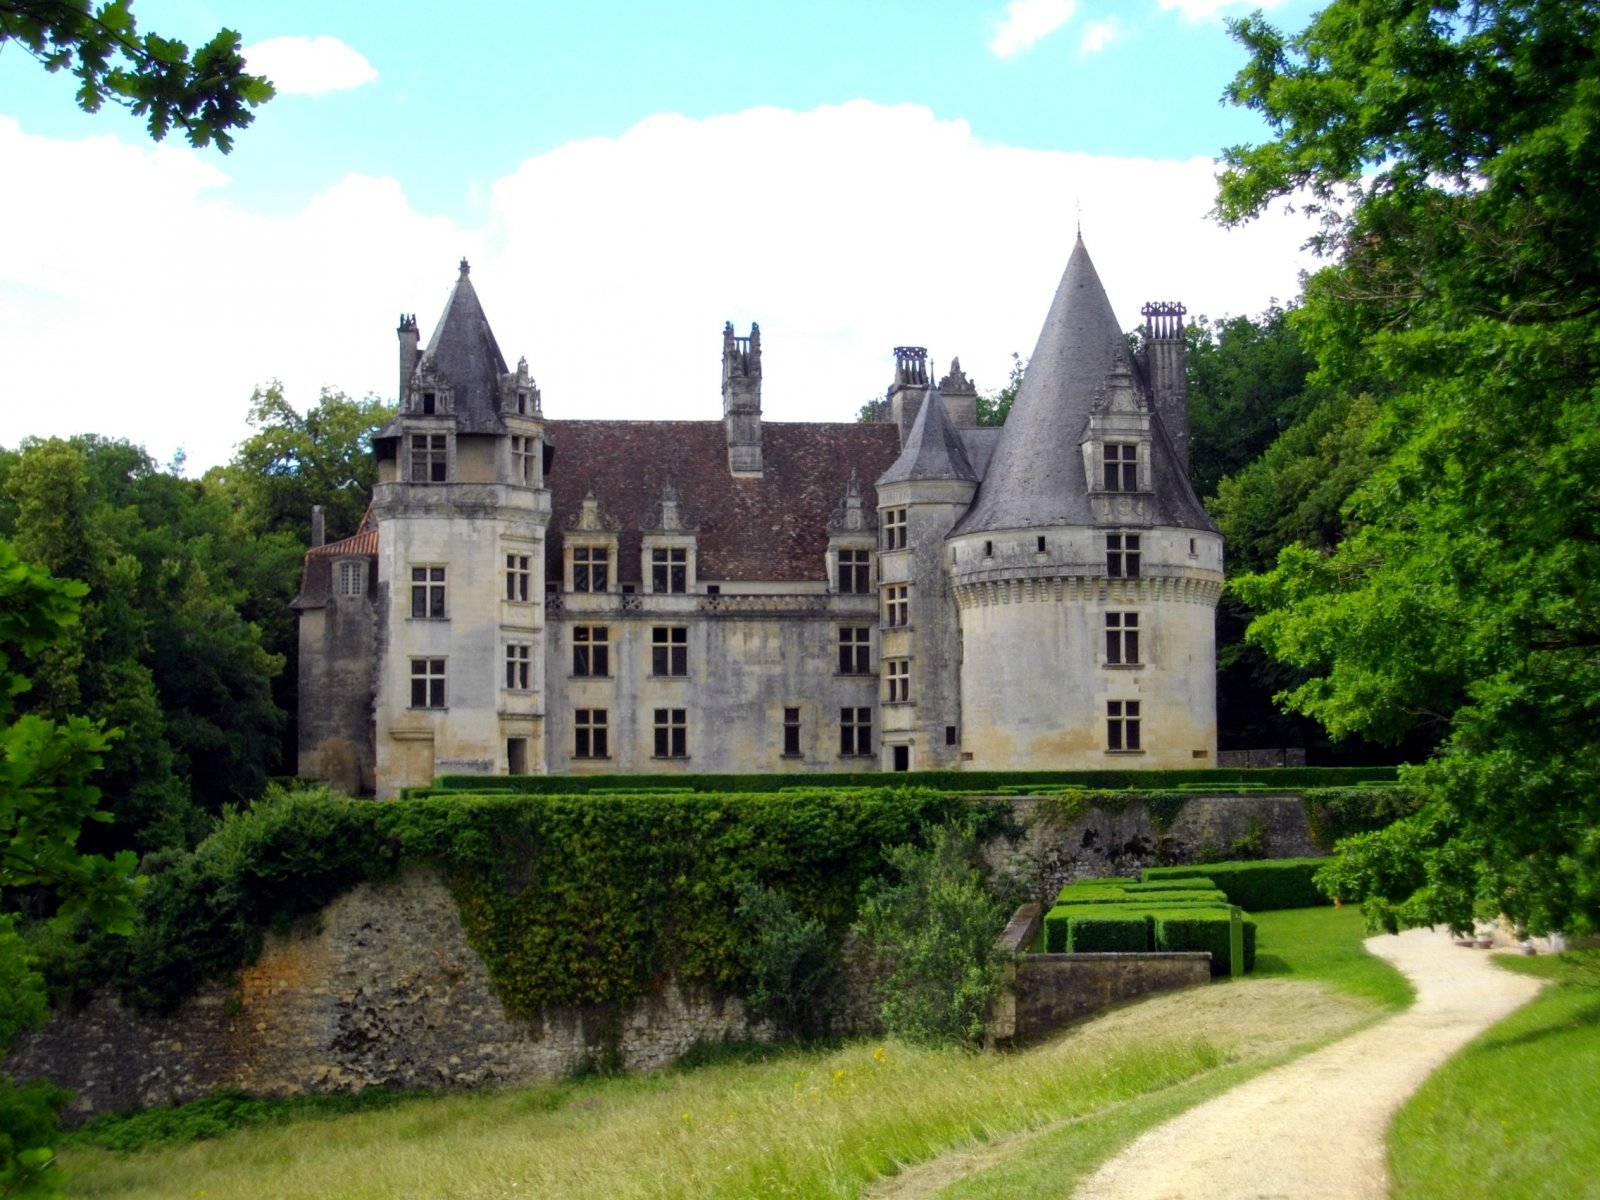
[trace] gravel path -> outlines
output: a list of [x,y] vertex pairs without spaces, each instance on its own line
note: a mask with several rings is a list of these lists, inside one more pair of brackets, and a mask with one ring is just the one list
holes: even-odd
[[1393,963],[1418,989],[1413,1007],[1368,1029],[1254,1079],[1142,1136],[1085,1182],[1073,1196],[1079,1200],[1379,1200],[1387,1195],[1384,1134],[1392,1114],[1427,1076],[1470,1039],[1530,999],[1542,986],[1536,979],[1495,968],[1486,952],[1457,947],[1444,932],[1416,930],[1368,939],[1367,949]]

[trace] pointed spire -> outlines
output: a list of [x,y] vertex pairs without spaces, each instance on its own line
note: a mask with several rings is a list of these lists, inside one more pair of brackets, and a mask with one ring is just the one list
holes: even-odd
[[500,377],[508,373],[508,369],[469,277],[471,267],[463,256],[459,265],[459,276],[452,289],[444,311],[422,356],[421,366],[453,391],[455,413],[471,422],[492,419],[498,408]]
[[877,481],[877,486],[919,479],[958,480],[974,482],[978,479],[957,433],[950,423],[940,390],[932,387],[916,418],[899,457]]
[[1080,444],[1097,392],[1117,367],[1131,367],[1131,357],[1107,295],[1079,234],[974,504],[956,530],[963,533],[1000,529],[1092,523]]

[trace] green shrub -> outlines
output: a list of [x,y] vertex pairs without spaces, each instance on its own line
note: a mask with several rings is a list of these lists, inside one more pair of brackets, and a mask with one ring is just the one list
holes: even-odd
[[944,826],[935,830],[925,846],[906,844],[893,847],[885,856],[897,877],[880,883],[863,901],[855,928],[890,968],[884,982],[881,1015],[890,1032],[914,1042],[976,1044],[981,1040],[989,1005],[999,991],[1006,956],[995,944],[1010,907],[988,887],[970,826]]
[[[1211,953],[1211,972],[1214,976],[1231,974],[1231,917],[1227,908],[1215,910],[1162,910],[1151,914],[1154,920],[1154,942],[1157,949],[1164,951],[1207,951]],[[1245,916],[1243,920],[1244,972],[1254,968],[1256,923]]]
[[1068,922],[1067,950],[1072,953],[1143,952],[1152,949],[1151,923],[1147,915],[1107,916],[1096,914],[1071,917]]
[[1256,912],[1316,906],[1331,902],[1314,882],[1315,873],[1329,861],[1324,858],[1297,858],[1243,862],[1215,863],[1195,866],[1147,868],[1143,873],[1145,882],[1210,880],[1226,894],[1228,902]]
[[788,1033],[815,1035],[820,1031],[824,1003],[837,972],[837,957],[832,951],[825,926],[817,916],[802,917],[785,894],[751,883],[742,888],[736,912],[750,930],[742,945],[742,959],[750,980],[744,995],[746,1007],[755,1015],[774,1021]]
[[1204,876],[1195,876],[1176,879],[1157,879],[1122,885],[1126,893],[1138,895],[1176,891],[1194,890],[1219,891],[1213,880]]
[[1229,897],[1219,888],[1201,888],[1163,889],[1142,893],[1105,889],[1077,889],[1070,886],[1057,895],[1057,904],[1114,904],[1137,903],[1147,907],[1153,903],[1165,904],[1195,902],[1214,904],[1231,902]]

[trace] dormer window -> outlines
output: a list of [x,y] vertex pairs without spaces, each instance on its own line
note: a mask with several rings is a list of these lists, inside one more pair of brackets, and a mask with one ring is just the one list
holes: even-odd
[[1103,490],[1110,492],[1133,492],[1138,490],[1138,444],[1133,442],[1108,442],[1103,444]]
[[364,594],[368,571],[366,562],[358,560],[346,560],[338,563],[338,596],[346,598],[358,598]]
[[602,593],[609,589],[609,551],[606,547],[577,546],[572,549],[573,575],[571,589],[575,592]]
[[434,415],[438,412],[437,393],[433,391],[424,391],[421,395],[420,410],[423,415]]

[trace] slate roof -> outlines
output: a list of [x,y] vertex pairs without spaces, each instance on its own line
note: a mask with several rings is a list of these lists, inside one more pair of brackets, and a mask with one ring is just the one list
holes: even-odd
[[729,472],[725,426],[722,421],[547,421],[544,429],[555,454],[545,482],[553,495],[549,538],[550,578],[559,578],[562,519],[576,512],[591,487],[603,510],[619,521],[619,582],[640,582],[640,515],[654,511],[667,484],[675,489],[683,516],[696,524],[697,576],[710,580],[824,581],[829,517],[842,505],[853,467],[861,484],[863,510],[875,523],[877,499],[871,484],[899,455],[897,427],[891,423],[762,423],[764,477],[736,478]]
[[897,459],[877,481],[879,486],[919,479],[977,481],[979,477],[973,468],[956,429],[950,424],[943,400],[937,388],[930,388]]
[[[469,434],[493,434],[505,432],[499,413],[499,379],[509,370],[470,279],[470,267],[464,258],[442,314],[417,364],[418,372],[430,368],[452,386],[457,432]],[[400,417],[393,418],[376,436],[382,438],[398,436],[401,431]]]
[[[952,531],[952,535],[1053,526],[1095,524],[1080,448],[1096,393],[1118,363],[1132,375],[1148,406],[1148,391],[1080,235],[1069,260],[972,507]],[[1177,462],[1160,416],[1152,411],[1152,475],[1155,524],[1204,529],[1213,529]]]

